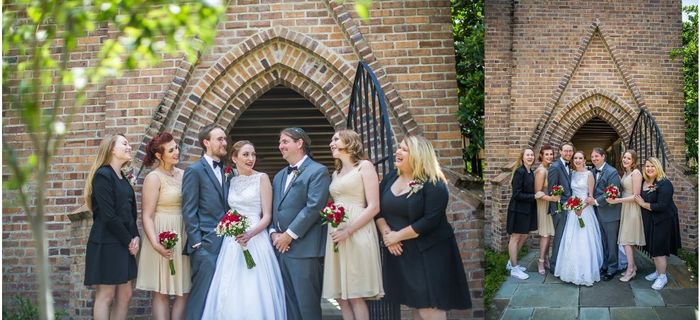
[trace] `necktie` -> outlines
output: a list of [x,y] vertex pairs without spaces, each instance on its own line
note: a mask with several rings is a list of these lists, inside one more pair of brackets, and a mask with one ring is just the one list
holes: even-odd
[[298,167],[296,166],[289,166],[287,169],[287,173],[289,174],[296,170],[298,170]]
[[223,168],[222,162],[220,161],[212,160],[214,169],[217,169],[215,168],[219,167]]

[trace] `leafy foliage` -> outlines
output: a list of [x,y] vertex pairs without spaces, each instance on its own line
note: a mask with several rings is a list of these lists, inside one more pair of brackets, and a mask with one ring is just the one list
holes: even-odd
[[[4,189],[17,190],[17,198],[31,225],[37,257],[40,313],[42,319],[54,318],[48,267],[48,254],[44,223],[45,187],[52,156],[61,145],[77,109],[85,99],[86,92],[94,88],[107,78],[119,76],[123,70],[156,65],[163,54],[182,55],[193,64],[201,51],[215,38],[215,27],[224,8],[219,0],[176,1],[172,0],[16,0],[3,3],[3,74],[4,108],[16,111],[31,142],[29,155],[26,160],[20,160],[16,151],[4,141],[3,148],[5,163],[12,175],[4,181]],[[71,54],[77,49],[81,39],[109,29],[107,39],[100,39],[97,60],[94,64],[82,65],[71,60]],[[68,106],[63,94],[75,97]]]
[[[493,299],[503,283],[509,275],[509,271],[507,271],[505,267],[509,259],[508,252],[499,252],[489,248],[485,248],[485,273],[484,296],[486,309],[489,310]],[[518,260],[529,252],[529,248],[527,246],[523,246],[518,254]]]
[[484,46],[484,35],[485,29],[483,16],[484,0],[452,0],[451,4],[453,32],[455,51],[459,106],[457,115],[462,135],[468,138],[470,143],[463,151],[463,158],[467,162],[478,155],[480,150],[484,148]]
[[698,255],[695,253],[684,249],[680,249],[678,252],[678,256],[685,262],[691,274],[697,279],[698,275]]
[[[14,304],[13,308],[9,309],[3,306],[2,315],[2,319],[11,320],[34,320],[39,319],[39,311],[36,305],[31,302],[30,300],[25,297],[21,296],[14,296]],[[54,315],[55,319],[62,319],[67,317],[67,313],[61,309],[60,311],[56,311]]]
[[683,36],[682,34],[683,47],[672,51],[671,56],[675,58],[683,58],[684,87],[685,105],[684,115],[686,127],[685,141],[686,147],[686,159],[696,164],[695,170],[697,170],[698,148],[698,5],[692,5],[682,8],[688,15],[688,20],[683,22]]

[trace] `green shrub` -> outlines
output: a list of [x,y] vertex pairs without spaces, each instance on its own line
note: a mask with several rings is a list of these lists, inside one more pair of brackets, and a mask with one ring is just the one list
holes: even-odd
[[[6,306],[3,306],[2,313],[2,319],[9,320],[35,320],[39,319],[39,311],[37,306],[31,302],[28,298],[21,296],[15,296],[13,300],[14,300],[14,304],[12,309],[8,310]],[[62,310],[57,310],[54,315],[56,320],[60,320],[67,316],[66,312]]]
[[681,258],[686,264],[691,274],[697,279],[698,275],[698,258],[697,254],[689,251],[688,250],[680,249],[678,253],[679,258]]
[[[500,288],[501,284],[505,281],[509,274],[505,267],[509,259],[508,252],[498,252],[489,248],[485,248],[485,272],[484,295],[486,310],[490,310],[491,303],[496,293]],[[521,258],[529,252],[529,248],[525,245],[519,253],[517,257]]]

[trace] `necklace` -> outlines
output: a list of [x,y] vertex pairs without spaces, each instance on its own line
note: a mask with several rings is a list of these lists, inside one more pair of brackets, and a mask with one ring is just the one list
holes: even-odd
[[175,175],[175,168],[173,167],[170,171],[166,171],[164,168],[160,167],[159,166],[160,171],[164,173],[165,174],[170,177],[174,177]]

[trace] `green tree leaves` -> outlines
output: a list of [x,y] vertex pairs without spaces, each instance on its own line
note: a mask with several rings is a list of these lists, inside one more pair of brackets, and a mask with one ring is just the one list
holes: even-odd
[[683,22],[683,47],[672,51],[670,55],[674,58],[683,58],[684,87],[685,105],[684,115],[686,127],[685,139],[686,149],[686,160],[695,164],[693,170],[697,172],[698,148],[698,6],[695,5],[682,8],[688,15],[688,20]]

